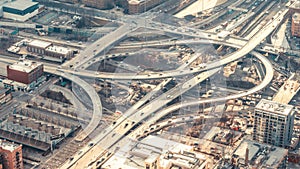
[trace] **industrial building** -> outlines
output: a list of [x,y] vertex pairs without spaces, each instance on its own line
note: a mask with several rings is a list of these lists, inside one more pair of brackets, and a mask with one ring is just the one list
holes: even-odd
[[73,50],[63,47],[54,45],[50,42],[48,42],[37,40],[33,40],[27,44],[27,51],[40,56],[43,58],[46,58],[47,56],[47,60],[51,60],[51,58],[53,58],[52,60],[57,59],[61,60],[60,61],[71,58],[73,55]]
[[[133,143],[129,146],[122,147],[127,151],[120,149],[120,152],[117,152],[118,155],[114,155],[107,161],[103,164],[99,166],[104,169],[117,168],[140,168],[153,169],[157,168],[162,169],[171,169],[176,168],[189,169],[194,168],[203,169],[207,167],[208,163],[206,155],[199,152],[193,151],[193,147],[188,145],[158,137],[150,135],[141,141],[142,142]],[[126,153],[124,154],[118,154],[119,153]],[[142,165],[136,165],[140,163]]]
[[254,113],[254,120],[253,139],[261,143],[265,143],[280,147],[289,147],[292,139],[295,111],[293,105],[282,104],[273,101],[262,99],[255,108]]
[[14,110],[14,112],[10,113],[8,117],[2,117],[0,120],[0,138],[5,139],[12,141],[31,147],[44,151],[50,151],[54,146],[60,142],[67,136],[79,127],[78,123],[73,120],[73,121],[66,120],[66,118],[59,117],[53,113],[48,112],[46,115],[44,112],[33,109],[28,108],[24,108],[20,110]]
[[300,37],[300,13],[295,13],[292,17],[292,24],[291,28],[292,36]]
[[39,82],[44,72],[43,67],[44,66],[40,63],[24,60],[25,61],[20,61],[11,65],[7,65],[7,75],[8,79],[29,85],[34,85]]
[[43,54],[41,55],[45,54],[46,49],[52,45],[52,43],[38,40],[35,40],[31,41],[31,42],[27,44],[27,51],[30,52],[41,54]]
[[22,145],[17,144],[9,142],[4,140],[0,140],[0,158],[3,169],[21,169],[25,168],[23,167],[22,150]]
[[233,165],[237,167],[238,168],[253,168],[257,169],[272,168],[286,168],[288,151],[287,149],[277,147],[266,144],[261,144],[251,140],[243,140],[243,142],[237,148],[233,154],[231,162],[233,162]]
[[63,59],[70,59],[73,55],[73,51],[69,49],[64,47],[56,46],[52,45],[54,46],[50,46],[45,49],[45,55],[56,58]]
[[0,16],[4,18],[20,21],[25,21],[39,13],[39,4],[38,2],[34,2],[30,0],[13,0],[15,1],[2,0],[1,2],[0,0],[0,4],[2,4],[0,7]]

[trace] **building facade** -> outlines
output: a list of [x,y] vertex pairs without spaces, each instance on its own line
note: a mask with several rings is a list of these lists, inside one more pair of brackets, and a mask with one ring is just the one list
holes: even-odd
[[164,0],[127,0],[128,2],[128,13],[131,14],[135,14],[144,12],[148,10],[161,3]]
[[14,1],[8,2],[4,4],[2,8],[3,16],[4,18],[13,19],[11,20],[25,21],[39,13],[39,4],[38,2],[34,2],[30,0],[16,0]]
[[18,82],[26,84],[30,84],[37,81],[42,76],[44,71],[43,69],[43,65],[39,63],[35,62],[27,61],[21,61],[11,65],[7,65],[7,76],[9,80],[13,80]]
[[82,0],[83,1],[81,2],[87,6],[96,8],[101,9],[106,9],[112,7],[113,7],[114,3],[114,1],[112,0]]
[[33,41],[27,44],[27,51],[30,52],[40,54],[42,55],[45,54],[46,49],[51,46],[52,46],[52,43],[48,42],[46,42],[38,40],[33,40]]
[[294,107],[290,105],[282,104],[272,101],[262,99],[255,108],[254,115],[254,121],[253,140],[257,141],[261,143],[265,143],[273,145],[280,147],[288,147],[291,142],[293,131],[295,111],[294,112]]
[[292,24],[291,28],[292,36],[300,37],[300,13],[295,13],[292,17]]
[[27,44],[27,51],[40,56],[43,57],[47,56],[52,58],[56,58],[62,60],[71,58],[74,55],[73,50],[63,47],[54,45],[50,42],[48,42],[37,40],[33,40],[33,41]]
[[56,58],[63,59],[70,59],[73,55],[73,51],[67,48],[58,46],[49,46],[49,47],[45,49],[45,55]]
[[0,88],[0,105],[4,104],[8,102],[12,99],[12,95],[10,90],[8,89]]
[[3,169],[21,169],[25,168],[23,167],[22,150],[22,145],[18,145],[13,143],[2,140],[0,140],[0,151],[1,161]]

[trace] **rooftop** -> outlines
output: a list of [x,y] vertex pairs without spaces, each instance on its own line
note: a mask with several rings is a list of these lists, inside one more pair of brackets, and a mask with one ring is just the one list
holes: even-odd
[[275,113],[281,115],[285,115],[285,116],[289,115],[292,111],[294,107],[291,105],[286,104],[282,104],[277,102],[264,99],[260,99],[262,100],[257,104],[256,109],[259,109],[264,111],[269,112]]
[[142,169],[145,167],[142,165],[137,165],[137,164],[151,163],[159,158],[161,158],[158,165],[163,166],[169,164],[173,164],[176,166],[190,166],[187,168],[191,168],[192,164],[198,165],[203,163],[206,159],[204,154],[197,152],[193,152],[193,147],[180,143],[155,136],[150,135],[146,137],[146,138],[139,142],[135,142],[127,143],[129,145],[124,145],[101,167],[107,169],[120,168],[125,169],[131,169],[133,168],[138,169]]
[[131,4],[139,4],[144,2],[148,0],[128,0],[128,3]]
[[32,41],[28,44],[28,45],[36,47],[45,48],[46,48],[52,45],[52,43],[38,40],[34,40]]
[[67,48],[58,46],[50,46],[45,50],[48,51],[54,52],[65,55],[69,53],[71,50]]
[[14,0],[16,1],[9,2],[3,5],[5,7],[16,9],[23,11],[24,10],[34,5],[38,4],[38,2],[33,2],[30,0]]
[[12,69],[28,73],[30,72],[39,66],[43,65],[41,63],[33,62],[28,60],[24,60],[24,61],[17,62],[12,65],[9,66],[10,69]]
[[266,167],[271,168],[278,168],[278,165],[282,162],[280,161],[284,160],[287,155],[288,151],[287,149],[277,147],[265,144],[258,143],[254,141],[250,140],[244,140],[236,150],[234,153],[234,157],[235,156],[240,160],[238,160],[240,164],[244,164],[246,155],[246,149],[248,148],[249,151],[248,156],[248,160],[250,165],[260,165],[256,167],[258,168],[262,168]]
[[300,13],[296,13],[291,17],[293,17],[293,21],[299,24],[300,22]]
[[0,139],[0,147],[5,150],[7,150],[12,152],[13,151],[21,145],[18,145],[14,143],[3,140]]

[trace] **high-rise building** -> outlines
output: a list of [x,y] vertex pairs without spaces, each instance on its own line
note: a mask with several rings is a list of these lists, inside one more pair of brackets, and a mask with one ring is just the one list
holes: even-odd
[[254,124],[253,139],[259,142],[274,145],[280,147],[288,147],[291,142],[293,131],[295,111],[293,105],[281,104],[277,102],[262,99],[255,108],[254,115]]
[[2,140],[0,140],[0,150],[1,162],[3,169],[23,169],[22,151],[22,145],[20,145],[6,141]]
[[292,24],[291,28],[292,36],[295,36],[300,37],[300,13],[295,13],[292,17]]

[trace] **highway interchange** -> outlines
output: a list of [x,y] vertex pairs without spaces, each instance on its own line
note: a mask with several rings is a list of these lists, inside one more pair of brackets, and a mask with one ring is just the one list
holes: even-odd
[[[162,101],[163,100],[173,99],[165,96],[160,96],[164,98],[159,98],[161,102],[155,102],[155,100],[149,103],[134,113],[131,113],[130,117],[126,116],[119,119],[110,129],[106,130],[98,135],[92,142],[94,144],[98,144],[91,148],[86,146],[83,150],[86,154],[75,155],[72,161],[66,163],[61,168],[68,168],[72,166],[71,168],[84,168],[88,166],[92,166],[96,167],[97,163],[96,161],[99,160],[99,153],[104,157],[106,152],[118,141],[123,138],[132,127],[139,122],[145,118],[149,116],[154,112],[160,108],[159,103],[164,103],[160,106],[167,104]],[[213,73],[209,75],[203,75],[205,78],[198,79],[198,83],[204,80],[211,75],[220,70],[217,67],[224,65],[240,58],[244,56],[249,53],[274,30],[281,21],[288,10],[286,10],[269,24],[258,32],[255,36],[250,39],[248,43],[243,46],[238,50],[234,53],[224,58],[217,62],[207,64],[205,69],[194,70],[190,70],[187,74],[201,72],[208,70]],[[174,110],[189,105],[198,104],[208,102],[217,102],[240,97],[251,94],[264,88],[272,80],[273,76],[273,70],[272,66],[268,60],[261,57],[259,58],[262,62],[266,68],[266,74],[265,78],[261,84],[257,86],[250,90],[241,93],[220,98],[215,98],[203,100],[176,105],[169,109]],[[184,92],[190,88],[195,85],[195,82],[189,82],[184,83],[181,88],[177,94],[172,92],[172,89],[168,91],[173,93],[166,93],[167,96],[171,96],[175,98]],[[121,76],[126,77],[132,79],[149,79],[149,75],[135,75],[131,76],[127,74],[126,75],[120,74],[114,74],[112,78],[112,74],[106,77],[117,79]],[[151,75],[150,79],[151,78],[163,78],[181,76],[185,73],[178,71],[180,72],[170,72],[170,74],[164,72],[164,74]],[[257,53],[255,53],[257,57],[261,56]],[[98,76],[103,76],[102,72]],[[103,158],[100,160],[105,161]],[[166,111],[167,113],[171,111]],[[105,77],[98,77],[103,78]]]
[[[279,12],[277,16],[256,33],[248,40],[234,36],[224,39],[220,39],[215,33],[189,28],[184,28],[180,31],[173,26],[154,22],[151,17],[155,16],[155,13],[146,13],[150,16],[146,19],[138,15],[121,18],[123,22],[120,27],[109,34],[98,40],[81,52],[79,56],[65,63],[61,68],[45,62],[45,71],[68,79],[77,84],[84,89],[91,99],[93,104],[93,116],[87,127],[76,137],[76,141],[81,141],[88,137],[96,128],[102,116],[102,107],[100,99],[98,95],[92,86],[79,77],[84,77],[108,79],[119,80],[135,80],[166,79],[123,114],[118,120],[90,141],[89,145],[85,146],[80,152],[74,155],[70,161],[67,161],[60,167],[64,169],[71,168],[95,168],[104,161],[109,154],[113,153],[111,147],[128,135],[138,135],[142,130],[137,130],[154,123],[162,117],[171,112],[184,107],[206,103],[219,102],[242,97],[252,94],[266,87],[271,81],[273,77],[273,67],[269,60],[259,53],[254,51],[274,30],[282,21],[289,9],[285,9]],[[199,44],[203,43],[216,44],[238,48],[238,50],[216,61],[206,63],[205,65],[196,69],[185,69],[193,60],[199,56],[195,55],[192,59],[175,70],[166,71],[154,73],[119,73],[97,72],[85,70],[80,68],[88,62],[97,62],[109,58],[118,57],[118,55],[105,55],[107,51],[124,38],[139,27],[143,27],[160,30],[163,26],[163,31],[193,37],[193,39],[183,40],[179,40],[175,43],[182,44],[187,44],[194,43]],[[221,70],[221,67],[245,56],[248,54],[254,55],[264,66],[266,70],[266,74],[260,84],[246,91],[224,97],[211,98],[198,100],[176,104],[162,109],[161,108],[174,99]],[[162,95],[152,100],[146,104],[145,103],[174,77],[186,76],[184,75],[199,74],[185,82],[177,85]],[[159,41],[149,44],[142,44],[145,46],[161,46],[173,44],[175,42],[169,41]],[[131,131],[134,126],[138,124],[146,118],[148,122],[141,125],[138,129]],[[16,60],[3,57],[1,61],[7,63],[12,63]],[[138,48],[141,44],[120,46],[126,48]],[[74,68],[70,69],[70,65],[74,65]]]

